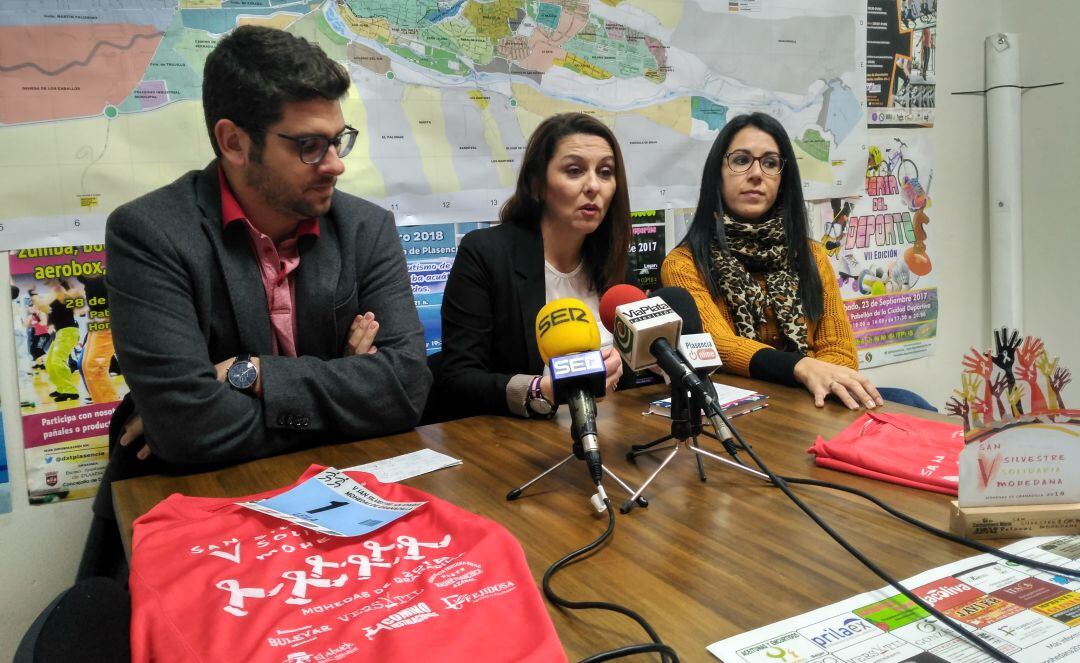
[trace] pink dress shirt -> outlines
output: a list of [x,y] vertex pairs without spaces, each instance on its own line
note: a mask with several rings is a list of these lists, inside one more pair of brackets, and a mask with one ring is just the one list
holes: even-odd
[[272,329],[272,346],[274,355],[296,357],[296,338],[295,293],[293,289],[293,273],[301,262],[296,240],[303,235],[319,236],[318,218],[305,219],[299,223],[291,236],[276,244],[250,222],[233,193],[219,165],[222,217],[224,227],[236,222],[244,224],[259,264],[260,273],[265,292]]

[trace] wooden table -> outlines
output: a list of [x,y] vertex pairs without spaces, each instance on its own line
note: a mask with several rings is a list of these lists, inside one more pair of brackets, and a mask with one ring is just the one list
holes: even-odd
[[[683,450],[646,491],[651,506],[618,516],[614,537],[602,551],[556,575],[554,589],[569,599],[614,601],[639,611],[686,662],[715,660],[703,649],[714,641],[802,613],[883,585],[808,519],[779,490],[756,478],[708,461],[708,482],[700,482],[692,454]],[[303,451],[204,474],[181,477],[146,477],[113,484],[116,510],[128,550],[133,520],[173,492],[196,496],[242,496],[292,483],[312,462],[342,468],[428,447],[464,460],[464,464],[404,482],[501,523],[521,541],[537,581],[552,562],[595,538],[607,525],[607,515],[595,513],[587,500],[593,491],[584,463],[574,460],[534,485],[518,501],[505,501],[506,493],[569,454],[569,415],[563,407],[555,421],[533,421],[499,417],[479,417],[423,427],[395,436]],[[723,375],[723,381],[769,393],[769,408],[732,420],[744,437],[776,474],[830,480],[865,489],[901,509],[938,527],[947,528],[948,497],[817,468],[806,452],[818,433],[830,438],[860,415],[832,402],[818,410],[805,391]],[[794,487],[831,525],[895,577],[902,578],[975,553],[961,546],[940,541],[895,520],[863,500],[847,494],[810,487]],[[641,457],[634,465],[624,458],[631,444],[648,442],[669,432],[669,420],[641,414],[650,401],[667,395],[663,385],[615,394],[598,405],[601,448],[605,464],[636,488],[659,464],[664,452]],[[571,659],[647,639],[627,618],[601,611],[564,611],[549,606],[557,631]],[[613,481],[603,484],[617,506],[627,496]],[[889,404],[886,411],[936,415]],[[705,438],[701,446],[720,453],[719,443]]]

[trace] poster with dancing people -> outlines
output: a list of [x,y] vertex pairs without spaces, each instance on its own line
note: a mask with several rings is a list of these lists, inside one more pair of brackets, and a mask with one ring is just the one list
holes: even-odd
[[16,364],[19,386],[29,501],[36,504],[94,496],[107,461],[109,418],[127,389],[115,358],[105,283],[105,257],[103,245],[14,250],[10,253]]
[[867,4],[867,50],[866,83],[867,121],[869,127],[932,127],[935,116],[937,25],[937,0],[870,0]]
[[932,144],[928,135],[919,133],[905,136],[879,134],[868,148],[865,197],[854,199],[836,199],[817,204],[818,237],[830,257],[854,333],[860,368],[864,369],[932,355],[937,326],[938,293],[933,274],[932,245],[928,228],[931,224]]

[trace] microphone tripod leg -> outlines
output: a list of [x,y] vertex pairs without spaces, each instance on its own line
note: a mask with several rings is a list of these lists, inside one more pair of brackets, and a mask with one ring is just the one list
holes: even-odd
[[[702,482],[708,481],[701,457],[699,454],[695,454],[699,477]],[[693,450],[698,450],[698,439],[696,435],[692,436],[690,444]]]
[[511,501],[520,497],[525,489],[527,488],[575,457],[576,456],[572,453],[565,458],[522,485],[509,491],[506,496],[506,500]]
[[635,493],[630,486],[605,466],[601,465],[603,472],[623,488],[640,507],[648,507],[648,501],[646,497],[639,494],[634,498]]
[[745,465],[740,464],[712,453],[700,448],[692,447],[691,449],[695,454],[708,457],[726,465],[731,468],[754,476],[758,478],[762,479],[771,484],[772,480],[764,473]]
[[623,503],[620,508],[621,513],[626,514],[634,508],[635,502],[653,480],[675,456],[679,450],[678,440],[675,446],[656,469],[630,498]]
[[657,445],[667,441],[676,439],[673,435],[669,434],[665,436],[644,444],[639,444],[631,445],[631,451],[627,452],[626,459],[631,462],[635,461],[637,456],[641,455],[647,452]]

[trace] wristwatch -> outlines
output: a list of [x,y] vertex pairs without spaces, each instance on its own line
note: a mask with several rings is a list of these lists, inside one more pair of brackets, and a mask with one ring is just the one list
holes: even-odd
[[248,394],[252,393],[258,378],[258,370],[255,365],[251,360],[251,354],[240,354],[236,358],[233,364],[230,365],[227,371],[227,379],[230,385],[237,390]]
[[545,398],[540,388],[541,377],[537,376],[533,378],[527,393],[526,408],[531,414],[541,418],[549,418],[554,415],[554,407],[552,403]]

